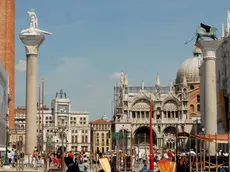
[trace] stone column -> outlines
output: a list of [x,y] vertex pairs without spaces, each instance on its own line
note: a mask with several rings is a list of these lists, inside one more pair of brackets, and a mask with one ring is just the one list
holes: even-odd
[[204,92],[205,92],[204,87],[204,66],[203,64],[199,67],[200,81],[200,107],[201,119],[201,123],[203,124],[205,123],[205,119],[204,110],[205,109],[204,106],[205,108],[204,95],[205,95]]
[[27,34],[22,34],[21,33],[20,38],[25,47],[27,59],[26,81],[26,128],[25,135],[26,133],[25,144],[25,154],[28,155],[32,153],[34,149],[35,146],[37,146],[37,126],[36,122],[37,110],[37,57],[40,44],[41,45],[45,38],[44,36],[39,34],[35,35]]
[[[223,40],[201,40],[203,41],[199,41],[201,50],[202,50],[203,56],[203,62],[202,67],[203,69],[201,74],[202,76],[201,84],[203,87],[204,93],[202,94],[204,97],[204,107],[203,105],[204,110],[205,122],[204,120],[205,130],[205,134],[213,134],[217,133],[217,102],[216,81],[216,52]],[[208,150],[210,155],[215,155],[215,143],[211,143],[209,148]]]

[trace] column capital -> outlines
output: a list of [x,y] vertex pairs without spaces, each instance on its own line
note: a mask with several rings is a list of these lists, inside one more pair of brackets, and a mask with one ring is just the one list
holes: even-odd
[[41,44],[42,44],[45,39],[45,36],[40,34],[40,35],[23,34],[22,34],[19,37],[22,42],[23,43],[25,47],[26,55],[37,55],[38,53],[39,48]]
[[219,39],[217,40],[201,40],[199,41],[197,46],[200,48],[201,48],[203,55],[203,59],[206,60],[215,60],[216,58],[216,52],[217,50],[224,41],[223,39]]

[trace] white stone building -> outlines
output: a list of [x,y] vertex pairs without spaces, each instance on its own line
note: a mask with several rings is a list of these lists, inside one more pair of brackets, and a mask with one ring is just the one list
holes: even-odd
[[[152,99],[153,105],[153,141],[155,148],[159,149],[163,148],[174,149],[176,145],[176,133],[185,132],[190,133],[196,120],[200,118],[199,102],[195,100],[199,97],[199,84],[200,80],[199,73],[199,67],[200,56],[196,55],[200,53],[195,51],[194,56],[185,60],[182,64],[177,73],[177,76],[175,84],[171,83],[167,86],[160,86],[160,78],[158,74],[157,75],[155,86],[145,86],[143,81],[141,86],[128,86],[127,74],[122,72],[121,77],[120,86],[114,87],[114,97],[115,101],[114,110],[115,132],[122,132],[122,130],[128,133],[128,150],[132,137],[132,144],[137,150],[137,143],[139,146],[141,152],[145,151],[145,145],[149,143],[149,129],[150,99]],[[186,142],[186,138],[180,139],[179,143],[180,147],[185,147]],[[123,146],[118,143],[119,149],[123,150]]]
[[[37,124],[41,123],[40,128],[40,132],[43,131],[43,150],[50,149],[56,149],[63,144],[68,150],[79,151],[90,151],[90,135],[89,116],[89,112],[73,111],[71,109],[71,101],[61,89],[60,92],[56,93],[56,97],[52,101],[51,106],[51,110],[44,106],[40,106],[40,111],[38,107],[37,116]],[[15,122],[15,128],[21,131],[25,129],[25,108],[20,108],[20,107],[16,109]],[[37,125],[38,138],[39,136],[39,125]],[[42,115],[43,119],[44,126],[42,128]],[[63,129],[63,140],[62,138],[62,134],[60,134]],[[39,138],[38,140],[38,146],[39,144]],[[39,118],[40,115],[40,120]],[[16,136],[11,136],[14,137]]]
[[218,133],[225,133],[229,131],[230,127],[230,108],[229,110],[230,104],[229,105],[230,101],[229,102],[230,96],[230,46],[230,14],[228,11],[227,16],[227,23],[226,28],[222,27],[222,38],[221,38],[223,42],[220,46],[216,53],[216,72],[217,102],[217,127]]

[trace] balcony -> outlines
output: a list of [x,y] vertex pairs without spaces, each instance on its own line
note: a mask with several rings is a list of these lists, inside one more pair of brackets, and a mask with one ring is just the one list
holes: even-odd
[[132,119],[116,119],[116,123],[131,123],[132,121]]
[[[164,123],[171,123],[175,124],[180,123],[187,123],[192,124],[193,122],[194,121],[190,119],[186,119],[170,118],[164,118],[162,119],[153,119],[152,121],[153,125],[155,122],[155,124]],[[116,119],[116,123],[126,123],[141,124],[149,124],[150,120],[149,122],[149,119]]]

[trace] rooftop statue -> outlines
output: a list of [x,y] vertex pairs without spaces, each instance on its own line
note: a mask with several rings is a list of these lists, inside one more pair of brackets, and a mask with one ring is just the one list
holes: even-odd
[[202,23],[200,23],[200,25],[198,29],[201,31],[199,32],[200,31],[196,31],[196,33],[194,37],[189,41],[185,42],[185,44],[186,44],[190,43],[196,36],[196,41],[195,45],[197,45],[198,41],[201,40],[206,37],[206,38],[210,38],[214,40],[219,39],[216,37],[216,33],[217,29],[216,27],[212,27],[208,25],[206,25]]
[[52,35],[52,33],[42,30],[38,28],[38,19],[34,9],[31,9],[31,10],[27,12],[28,18],[29,16],[30,23],[30,27],[27,29],[21,31],[21,34],[37,34],[35,35],[41,34]]

